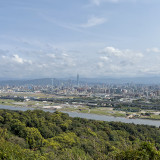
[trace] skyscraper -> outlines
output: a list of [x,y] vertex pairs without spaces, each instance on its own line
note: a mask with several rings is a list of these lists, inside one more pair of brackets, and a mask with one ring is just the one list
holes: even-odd
[[53,77],[51,80],[51,85],[53,91]]
[[79,86],[79,74],[77,74],[77,86]]

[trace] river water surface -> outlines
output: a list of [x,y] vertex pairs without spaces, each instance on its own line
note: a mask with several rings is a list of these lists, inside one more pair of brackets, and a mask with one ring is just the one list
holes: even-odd
[[[158,127],[160,127],[160,120],[155,120],[139,119],[129,119],[122,117],[116,117],[103,115],[89,114],[85,113],[69,112],[62,112],[64,113],[68,113],[70,117],[77,117],[89,119],[105,121],[112,121],[117,122],[132,123],[137,124],[152,125]],[[0,109],[16,110],[23,111],[29,110],[33,110],[36,108],[20,107],[10,106],[0,105]],[[41,110],[50,112],[54,112],[54,110],[45,109],[41,109]]]

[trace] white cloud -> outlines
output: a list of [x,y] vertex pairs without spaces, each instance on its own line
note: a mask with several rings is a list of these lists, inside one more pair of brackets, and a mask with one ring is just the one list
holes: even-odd
[[119,56],[123,56],[124,55],[123,52],[118,49],[117,49],[113,47],[106,47],[99,52],[102,53],[106,54],[110,56],[114,56],[113,55],[118,57]]
[[102,62],[98,62],[97,65],[99,69],[105,68],[104,67],[104,63]]
[[24,63],[24,60],[17,55],[13,55],[13,58],[12,59],[16,62],[22,64]]
[[110,60],[107,56],[103,56],[99,58],[102,60],[108,62]]
[[12,64],[13,63],[22,64],[23,65],[25,63],[32,64],[32,61],[31,60],[27,60],[20,57],[18,56],[20,55],[14,54],[13,55],[11,54],[7,55],[1,55],[1,56],[3,60],[3,62],[7,63],[7,62]]
[[65,57],[68,57],[69,55],[65,53],[61,54]]
[[93,17],[89,19],[88,19],[87,23],[80,25],[80,27],[86,28],[91,27],[102,24],[106,22],[106,19],[104,18]]
[[122,58],[125,59],[129,59],[127,60],[131,59],[134,60],[132,59],[142,58],[144,55],[140,52],[135,52],[128,49],[122,50],[112,47],[105,47],[105,48],[99,51],[99,53],[101,53],[107,55],[108,57],[112,57],[112,58],[114,57],[122,59]]
[[122,50],[117,48],[111,47],[105,47],[99,51],[99,56],[100,54],[99,60],[97,63],[97,70],[100,70],[100,74],[106,75],[110,75],[115,76],[113,75],[123,76],[127,76],[132,75],[136,73],[138,74],[143,68],[146,68],[142,64],[144,63],[142,63],[144,59],[145,58],[143,53],[139,52],[137,52],[127,49]]
[[[37,48],[39,49],[33,49],[34,47],[29,48],[31,47],[29,45],[34,46],[33,43],[29,44],[29,42],[27,48],[25,48],[21,46],[21,48],[13,49],[14,48],[9,49],[6,53],[6,51],[2,49],[0,51],[0,70],[1,74],[0,77],[21,78],[26,78],[35,77],[33,78],[40,77],[63,77],[71,74],[76,67],[76,60],[67,50],[63,50],[59,48],[53,47],[51,46],[53,45],[43,44],[39,43],[40,47],[37,46],[38,44],[37,42],[36,44],[36,48],[39,47]],[[14,53],[16,52],[17,54]]]
[[96,5],[100,5],[101,0],[91,0],[92,3]]
[[[140,0],[90,0],[91,4],[93,4],[97,6],[101,5],[103,3],[114,3],[127,2],[134,2],[132,3],[137,2]],[[144,2],[148,0],[142,0],[140,1],[145,1]]]
[[82,30],[82,26],[80,25],[75,24],[67,23],[62,22],[56,19],[53,19],[53,17],[48,16],[41,14],[41,17],[46,20],[46,21],[50,23],[58,26],[64,28],[74,31],[86,34],[92,34],[94,33],[89,33],[85,31]]
[[155,47],[153,48],[148,48],[147,51],[148,52],[160,53],[160,49]]
[[116,3],[120,1],[121,0],[90,0],[91,2],[92,3],[98,6],[99,5],[103,2],[107,2]]
[[51,58],[55,58],[55,54],[47,54],[47,56]]
[[[69,46],[67,42],[66,45],[55,45],[52,43],[36,42],[32,42],[28,43],[27,42],[27,46],[19,45],[19,48],[9,47],[6,49],[0,46],[0,70],[1,74],[0,77],[24,78],[28,78],[53,77],[73,77],[78,73],[82,76],[87,77],[118,76],[120,77],[125,76],[153,75],[160,74],[159,70],[160,66],[159,62],[160,60],[159,54],[153,54],[150,52],[146,52],[142,53],[138,51],[134,51],[130,49],[124,49],[116,48],[112,46],[108,46],[101,49],[97,49],[104,45],[97,45],[96,43],[83,45],[79,43],[80,47],[75,46],[75,44],[70,45]],[[71,52],[75,49],[82,52]],[[154,49],[155,52],[158,52],[158,49]]]

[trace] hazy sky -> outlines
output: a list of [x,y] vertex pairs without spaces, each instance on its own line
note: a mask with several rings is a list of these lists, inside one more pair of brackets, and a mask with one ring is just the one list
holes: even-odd
[[28,78],[57,77],[75,77],[78,72],[81,77],[128,77],[151,76],[160,76],[160,0],[0,0],[0,78]]

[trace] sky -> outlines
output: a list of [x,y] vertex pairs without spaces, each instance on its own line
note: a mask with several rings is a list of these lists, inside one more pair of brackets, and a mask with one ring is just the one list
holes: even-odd
[[77,73],[82,77],[90,78],[131,77],[141,77],[160,76],[160,17],[160,0],[13,0],[0,0],[0,78],[24,79],[45,78],[63,78],[76,77]]

